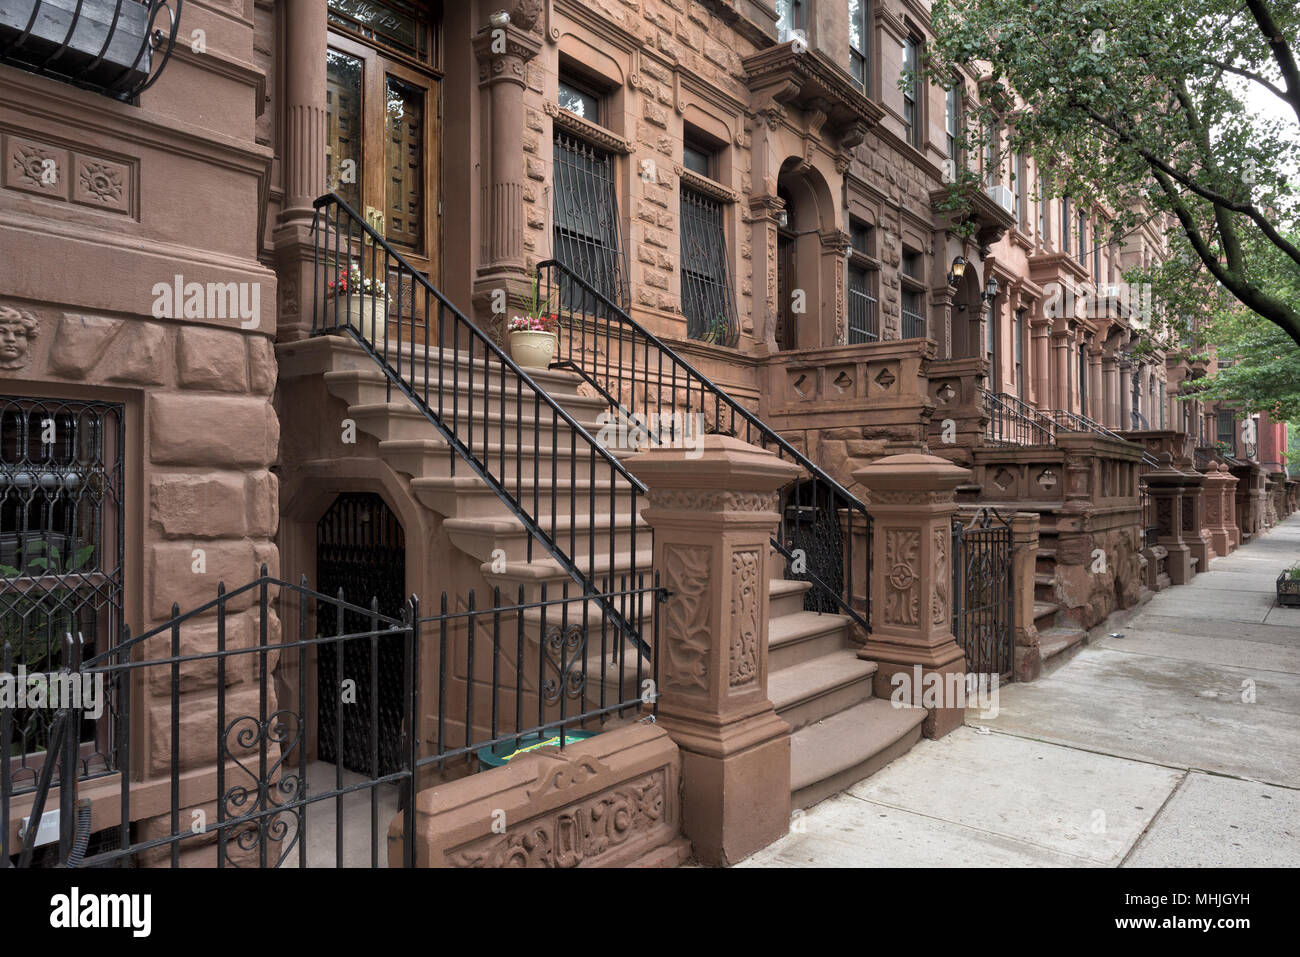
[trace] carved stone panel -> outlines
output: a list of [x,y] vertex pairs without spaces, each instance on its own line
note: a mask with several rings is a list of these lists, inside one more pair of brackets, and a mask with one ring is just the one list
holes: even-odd
[[729,684],[733,689],[756,682],[759,674],[759,623],[760,611],[759,554],[755,551],[735,551],[731,559],[731,607],[732,633],[730,653]]
[[665,625],[661,633],[664,654],[662,678],[665,688],[696,692],[709,690],[708,656],[711,638],[711,607],[708,582],[711,560],[711,549],[701,546],[666,545],[664,552],[663,583],[671,595],[664,606]]
[[885,579],[887,590],[884,618],[886,623],[910,626],[917,626],[919,619],[919,570],[920,534],[919,530],[891,529],[886,532],[886,562]]

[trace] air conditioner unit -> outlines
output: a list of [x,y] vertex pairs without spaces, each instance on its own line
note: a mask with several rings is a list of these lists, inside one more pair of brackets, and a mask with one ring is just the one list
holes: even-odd
[[1010,189],[1003,185],[998,184],[987,188],[987,193],[989,197],[1007,212],[1014,215],[1015,207],[1015,200],[1014,195]]

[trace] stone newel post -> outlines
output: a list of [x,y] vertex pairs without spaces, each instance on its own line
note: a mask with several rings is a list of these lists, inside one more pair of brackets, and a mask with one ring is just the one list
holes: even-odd
[[701,860],[710,864],[731,864],[787,832],[790,815],[790,726],[776,714],[767,694],[767,641],[772,534],[779,520],[777,490],[796,476],[799,468],[729,436],[703,436],[703,455],[685,449],[655,449],[629,459],[629,467],[648,488],[650,504],[642,513],[654,530],[654,565],[669,596],[659,610],[659,676],[658,721],[680,748],[683,761],[683,827]]
[[[854,478],[869,491],[868,507],[874,519],[871,577],[872,633],[858,656],[876,662],[875,696],[888,699],[896,692],[891,680],[897,672],[907,674],[911,695],[903,698],[904,703],[921,705],[923,689],[912,680],[914,666],[920,665],[923,676],[935,672],[947,687],[946,674],[965,672],[964,654],[952,632],[952,589],[951,520],[957,509],[953,499],[956,486],[970,480],[971,472],[929,454],[909,453],[884,458],[853,472]],[[962,724],[964,716],[962,707],[932,708],[922,728],[926,737],[941,737]]]

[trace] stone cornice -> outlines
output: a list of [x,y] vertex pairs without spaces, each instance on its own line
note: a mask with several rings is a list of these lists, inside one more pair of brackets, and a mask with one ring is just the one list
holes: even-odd
[[548,100],[544,105],[545,112],[550,116],[556,126],[602,148],[616,153],[629,154],[633,152],[633,144],[626,139],[561,107],[553,101]]
[[1015,225],[1014,214],[1006,211],[981,189],[972,185],[963,188],[962,192],[966,205],[964,209],[946,210],[938,207],[951,196],[947,186],[929,192],[931,206],[937,217],[946,217],[952,225],[974,221],[977,227],[975,242],[984,250],[1002,238],[1005,233]]
[[815,110],[826,114],[825,124],[839,139],[842,146],[851,147],[861,142],[867,131],[873,129],[884,115],[883,109],[860,92],[845,73],[826,59],[819,51],[808,49],[795,52],[793,41],[755,53],[742,61],[748,76],[747,85],[755,97],[754,108],[758,113],[773,106],[792,106],[802,110]]
[[678,164],[674,164],[674,171],[680,178],[681,184],[693,190],[724,202],[734,203],[738,201],[739,193],[707,177],[701,175]]

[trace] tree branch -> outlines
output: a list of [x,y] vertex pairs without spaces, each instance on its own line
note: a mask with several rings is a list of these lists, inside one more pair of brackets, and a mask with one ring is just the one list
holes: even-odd
[[1246,4],[1269,45],[1275,60],[1287,85],[1287,95],[1283,98],[1291,105],[1300,121],[1300,70],[1281,29],[1274,20],[1265,0],[1246,0]]

